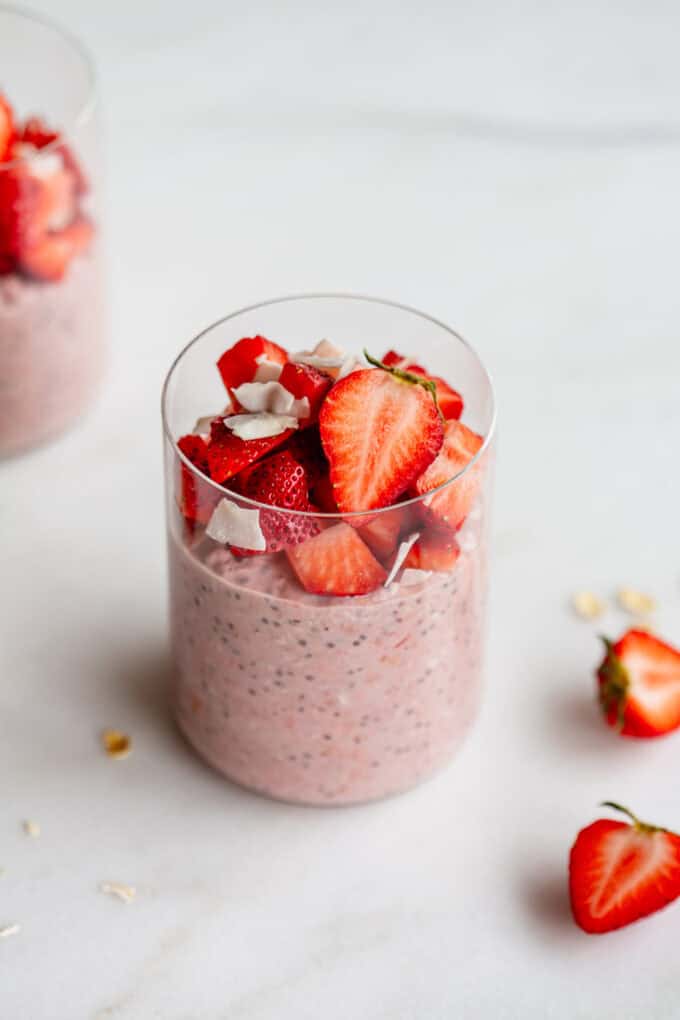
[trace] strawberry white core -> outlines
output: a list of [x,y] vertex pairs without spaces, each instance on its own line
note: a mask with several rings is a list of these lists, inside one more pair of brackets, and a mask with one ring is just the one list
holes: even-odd
[[266,551],[266,541],[259,523],[259,510],[242,507],[228,498],[223,498],[213,512],[206,529],[206,534],[219,543],[233,545],[246,549],[256,551]]

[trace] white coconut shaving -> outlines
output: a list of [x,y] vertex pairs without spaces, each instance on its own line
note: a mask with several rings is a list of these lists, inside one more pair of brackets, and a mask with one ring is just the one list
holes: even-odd
[[266,438],[278,435],[289,429],[296,429],[298,425],[298,419],[289,415],[262,412],[260,413],[238,414],[223,419],[225,426],[239,438],[243,440]]
[[307,397],[298,399],[277,381],[245,383],[234,389],[234,396],[244,409],[251,412],[264,412],[290,415],[297,419],[309,416],[310,410],[310,405]]
[[336,382],[344,378],[348,375],[358,370],[365,369],[369,367],[354,355],[350,355],[343,360],[336,377]]
[[384,587],[387,588],[392,584],[397,574],[401,568],[409,552],[420,536],[420,532],[414,532],[405,539],[399,546],[392,566],[384,583]]
[[347,353],[341,348],[337,347],[326,339],[322,339],[312,351],[303,351],[295,352],[289,356],[289,360],[295,363],[308,365],[335,376],[347,358]]
[[264,382],[277,381],[283,369],[283,365],[267,358],[266,354],[261,354],[255,359],[257,366],[253,382]]
[[400,580],[400,584],[404,586],[409,586],[421,583],[425,580],[430,577],[432,572],[427,570],[423,570],[418,568],[406,568],[402,573]]
[[212,423],[218,415],[212,415],[210,416],[205,416],[197,419],[193,429],[193,435],[205,436],[210,435]]
[[206,529],[206,534],[219,543],[228,544],[255,551],[266,551],[266,542],[259,523],[259,510],[242,507],[228,498],[223,498],[213,512]]

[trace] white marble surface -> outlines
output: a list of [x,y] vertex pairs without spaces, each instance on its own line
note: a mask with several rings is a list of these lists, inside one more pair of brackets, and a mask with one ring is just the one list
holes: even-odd
[[[607,593],[620,583],[635,584],[659,597],[661,631],[680,641],[678,446],[680,438],[680,290],[677,284],[680,159],[678,8],[663,1],[572,5],[491,2],[392,4],[154,2],[57,0],[45,9],[83,36],[98,57],[107,118],[115,353],[106,394],[93,417],[57,445],[0,466],[0,790],[0,923],[19,922],[21,933],[0,943],[0,1016],[13,1020],[347,1020],[678,1017],[680,906],[607,939],[589,939],[571,926],[565,900],[566,857],[571,841],[605,796],[629,803],[650,819],[680,829],[680,737],[632,746],[605,732],[591,703],[596,628],[572,619],[565,601],[581,585]],[[165,581],[158,398],[163,371],[188,336],[223,313],[262,297],[314,289],[355,289],[412,303],[458,326],[479,347],[497,380],[501,419],[487,700],[475,734],[451,770],[413,794],[369,808],[317,811],[275,805],[233,789],[202,766],[176,736],[166,708]],[[107,724],[132,732],[135,754],[117,763],[100,754],[96,735]],[[127,907],[96,892],[100,879],[137,885],[137,901]],[[39,821],[43,835],[31,840],[20,830],[23,817]],[[602,627],[623,628],[614,612]]]

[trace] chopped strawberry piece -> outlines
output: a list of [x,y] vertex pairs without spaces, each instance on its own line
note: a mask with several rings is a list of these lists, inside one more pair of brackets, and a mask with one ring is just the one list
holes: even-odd
[[598,672],[599,701],[604,715],[609,725],[617,728],[621,734],[634,737],[653,737],[662,735],[680,727],[680,652],[646,631],[630,630],[615,644],[605,641],[607,652]]
[[287,556],[302,585],[307,591],[322,595],[362,595],[374,590],[386,581],[387,573],[362,540],[355,529],[343,522],[329,527],[307,541],[287,550]]
[[449,571],[455,566],[460,554],[460,549],[452,533],[447,529],[439,529],[430,526],[423,532],[418,540],[411,548],[404,563],[404,567],[432,571]]
[[407,521],[407,516],[404,508],[395,507],[395,509],[383,511],[375,516],[371,521],[360,526],[358,530],[360,535],[377,558],[384,564],[392,559],[397,546],[399,537],[404,528]]
[[45,234],[38,242],[19,253],[19,261],[23,270],[35,278],[46,281],[56,281],[62,279],[72,259],[87,248],[93,236],[93,227],[85,217],[81,216],[66,228],[58,232]]
[[[197,522],[206,525],[220,497],[214,488],[197,477],[185,464],[180,464],[180,486],[179,503],[180,511],[190,526]],[[200,472],[209,477],[208,460],[208,445],[202,436],[186,435],[179,439],[177,444],[180,450]]]
[[389,350],[382,359],[383,364],[421,376],[435,383],[437,400],[439,407],[444,418],[448,420],[461,418],[464,404],[461,395],[440,377],[431,375],[419,364],[410,358],[404,356],[393,350]]
[[[475,456],[483,444],[483,438],[458,421],[452,420],[445,423],[443,446],[438,456],[417,479],[412,488],[412,494],[421,496],[455,478]],[[427,519],[431,519],[453,530],[460,526],[474,504],[480,482],[479,464],[432,496],[429,502],[423,502],[422,508]]]
[[[240,486],[239,491],[250,499],[286,510],[313,512],[315,508],[308,501],[308,480],[303,466],[294,458],[289,450],[282,450],[247,469],[247,476]],[[314,518],[272,510],[260,512],[260,526],[267,543],[266,552],[276,552],[303,542],[319,533],[319,526]]]
[[40,212],[43,184],[39,179],[30,173],[26,164],[19,163],[0,170],[0,251],[6,255],[16,258],[23,250],[39,241],[42,231]]
[[225,386],[230,393],[241,384],[258,380],[258,369],[260,375],[272,365],[284,365],[287,360],[287,352],[281,347],[259,335],[255,337],[241,339],[222,355],[217,364]]
[[[60,133],[50,130],[39,117],[32,117],[25,122],[20,137],[21,141],[27,144],[34,145],[37,149],[41,149],[51,144],[59,139]],[[53,149],[62,156],[65,170],[71,175],[75,191],[78,196],[86,194],[88,190],[88,182],[80,164],[69,147],[64,141]]]
[[338,513],[337,503],[335,501],[333,486],[328,473],[324,473],[313,486],[311,495],[314,503],[318,506],[321,511],[325,513]]
[[208,450],[208,461],[211,478],[220,484],[235,476],[250,464],[265,456],[284,442],[291,435],[293,430],[287,430],[277,436],[246,440],[241,439],[225,426],[222,419],[218,418],[211,425],[211,439]]
[[433,461],[442,445],[443,433],[441,420],[431,395],[420,385],[403,382],[383,370],[359,370],[345,377],[332,388],[322,406],[319,419],[322,444],[330,465],[330,475],[338,508],[344,512],[369,510],[390,505],[418,478]]
[[310,405],[310,415],[300,421],[300,428],[317,420],[320,407],[326,395],[333,384],[333,380],[328,375],[313,367],[303,364],[288,362],[284,366],[278,381],[286,389],[297,399],[307,398]]
[[570,853],[569,870],[569,887],[572,912],[577,925],[590,934],[600,934],[621,928],[665,907],[680,895],[680,836],[665,829],[643,823],[628,810],[606,801],[605,806],[624,812],[633,824],[601,818],[580,831]]
[[13,111],[6,98],[0,93],[0,164],[10,158],[10,147],[14,134],[14,122]]

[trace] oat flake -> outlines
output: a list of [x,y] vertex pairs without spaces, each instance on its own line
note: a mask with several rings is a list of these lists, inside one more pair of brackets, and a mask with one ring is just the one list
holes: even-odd
[[638,615],[645,616],[653,612],[656,607],[656,603],[653,597],[629,587],[621,587],[617,593],[617,600],[620,607],[627,612],[633,615]]
[[595,619],[603,615],[605,608],[605,604],[598,596],[591,592],[586,590],[575,593],[572,597],[572,605],[577,615],[584,619]]
[[30,820],[24,820],[22,824],[25,834],[33,838],[38,838],[41,834],[41,829],[39,824]]
[[119,731],[112,729],[108,729],[103,732],[102,737],[103,746],[109,756],[117,758],[122,758],[127,756],[131,750],[131,740],[129,736]]

